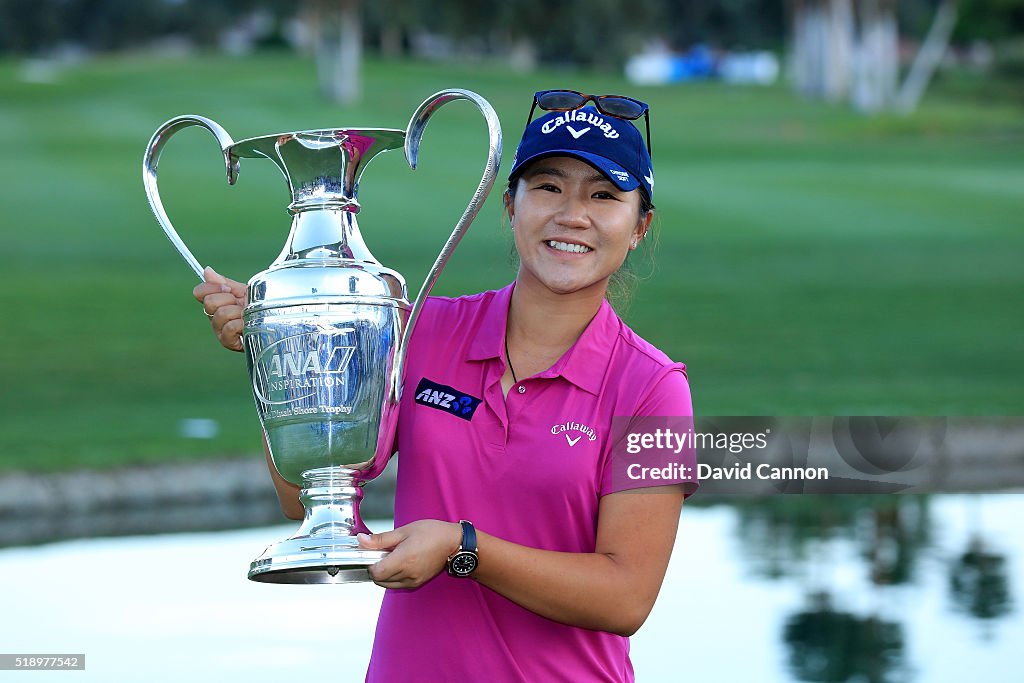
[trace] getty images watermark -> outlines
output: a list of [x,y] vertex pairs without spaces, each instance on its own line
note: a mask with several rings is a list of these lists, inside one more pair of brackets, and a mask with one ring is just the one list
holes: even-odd
[[[772,429],[769,425],[758,431],[740,429],[735,431],[697,431],[692,416],[621,417],[613,420],[614,447],[612,476],[616,490],[679,484],[689,493],[706,480],[729,481],[808,479],[829,479],[827,467],[780,467],[766,461],[763,455],[768,449]],[[747,461],[716,464],[712,462],[698,462],[698,453],[709,453],[714,451],[747,456]]]
[[[705,433],[692,431],[677,432],[670,428],[657,428],[652,432],[631,432],[626,435],[626,453],[634,456],[647,452],[665,455],[669,453],[678,458],[681,453],[716,449],[735,454],[767,449],[771,427],[757,433]],[[776,467],[766,462],[741,464],[737,462],[725,467],[697,462],[696,469],[698,479],[749,480],[753,478],[764,479],[827,479],[829,475],[827,467]],[[693,466],[678,461],[644,465],[637,461],[627,464],[626,475],[633,480],[652,480],[685,477],[693,472]]]
[[970,486],[989,488],[1024,487],[1024,418],[878,417],[867,416],[799,417],[661,417],[613,417],[612,448],[609,468],[614,491],[681,483],[688,494],[699,488],[703,493],[759,495],[782,493],[883,493],[970,490]]

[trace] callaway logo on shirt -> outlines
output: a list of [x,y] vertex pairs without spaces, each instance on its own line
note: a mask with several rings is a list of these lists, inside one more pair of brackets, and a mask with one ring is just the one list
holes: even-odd
[[[589,441],[595,441],[597,438],[596,432],[589,426],[571,420],[560,424],[556,424],[552,426],[550,431],[552,435],[562,434],[571,448],[579,442],[582,437],[586,436]],[[575,432],[578,434],[574,437],[570,436],[570,432]]]
[[441,410],[466,420],[471,420],[477,406],[481,403],[481,399],[472,396],[448,386],[437,383],[424,377],[420,381],[416,390],[415,403]]

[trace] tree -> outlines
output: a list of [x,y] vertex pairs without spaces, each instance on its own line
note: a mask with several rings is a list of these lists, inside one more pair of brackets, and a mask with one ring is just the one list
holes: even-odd
[[903,113],[910,113],[916,108],[929,82],[940,62],[946,50],[956,22],[957,14],[956,3],[952,0],[943,0],[938,9],[931,27],[923,44],[918,52],[910,71],[894,102],[896,109]]
[[312,37],[319,84],[321,93],[330,100],[344,105],[357,102],[361,95],[361,73],[363,44],[361,6],[361,0],[306,0],[302,9],[303,17]]
[[903,85],[899,85],[899,40],[896,0],[795,0],[791,3],[792,31],[790,55],[791,70],[796,88],[806,96],[836,101],[848,100],[859,110],[869,113],[891,108],[906,114],[914,110],[947,48],[956,20],[956,0],[940,0],[927,36]]

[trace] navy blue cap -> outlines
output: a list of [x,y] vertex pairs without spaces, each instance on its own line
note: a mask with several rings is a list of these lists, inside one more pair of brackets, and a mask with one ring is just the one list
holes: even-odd
[[580,109],[564,112],[546,112],[527,126],[515,155],[509,179],[516,177],[526,164],[543,157],[562,155],[574,157],[588,163],[601,172],[621,190],[628,192],[643,186],[649,198],[653,198],[654,177],[651,159],[641,133],[630,121],[600,114],[592,105]]

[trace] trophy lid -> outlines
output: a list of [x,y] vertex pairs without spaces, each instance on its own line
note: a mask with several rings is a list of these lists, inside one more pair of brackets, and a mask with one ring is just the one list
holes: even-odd
[[267,158],[274,162],[286,177],[292,196],[289,212],[296,213],[310,209],[334,208],[357,212],[359,207],[356,197],[360,177],[368,162],[382,152],[403,147],[405,139],[405,131],[397,129],[359,128],[336,128],[302,131],[249,138],[235,143],[228,150],[232,156],[244,158]]

